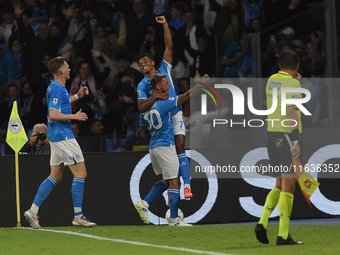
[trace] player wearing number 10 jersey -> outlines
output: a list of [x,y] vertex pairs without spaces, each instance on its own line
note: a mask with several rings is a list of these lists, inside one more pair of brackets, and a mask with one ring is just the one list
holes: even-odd
[[[177,96],[170,74],[172,65],[173,46],[172,39],[168,24],[164,16],[160,16],[155,18],[157,22],[163,25],[165,46],[165,49],[161,66],[156,70],[154,62],[151,55],[144,53],[140,54],[137,58],[139,67],[145,76],[143,80],[139,84],[137,88],[138,98],[138,107],[140,112],[144,113],[159,99],[166,99],[165,93],[161,94],[153,95],[153,91],[150,79],[155,74],[165,73],[169,83],[171,86],[168,93],[173,97]],[[179,162],[180,175],[182,176],[184,184],[184,197],[189,199],[193,197],[190,184],[190,167],[188,159],[185,152],[185,136],[186,132],[183,120],[181,108],[175,107],[172,111],[173,133],[175,137],[175,143],[177,155]]]
[[[141,115],[140,120],[140,125],[145,126],[150,130],[151,138],[149,149],[150,156],[155,174],[157,175],[162,174],[163,176],[163,180],[156,183],[145,199],[137,203],[136,207],[142,219],[146,223],[148,223],[148,208],[150,201],[152,201],[163,193],[165,189],[169,189],[169,197],[170,215],[169,226],[191,226],[191,225],[183,222],[178,216],[179,191],[180,185],[178,176],[179,168],[179,163],[177,159],[176,150],[174,145],[175,143],[173,132],[173,125],[171,119],[171,110],[186,102],[190,97],[191,94],[198,90],[195,86],[194,88],[179,96],[172,97],[168,97],[168,100],[158,100],[152,105],[150,109]],[[154,74],[151,79],[151,83],[153,90],[153,95],[164,93],[168,93],[170,86],[166,74]]]

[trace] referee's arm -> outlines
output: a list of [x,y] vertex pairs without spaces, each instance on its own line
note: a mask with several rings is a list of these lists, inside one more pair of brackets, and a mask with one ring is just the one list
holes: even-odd
[[[287,111],[288,118],[290,121],[291,131],[296,130],[296,129],[299,130],[299,120],[297,110],[297,108],[293,107],[295,108],[291,107],[293,108],[288,108],[288,113]],[[293,143],[293,147],[291,148],[291,152],[294,157],[297,158],[299,157],[300,153],[300,145],[297,143]],[[294,125],[297,123],[297,124],[295,127]]]

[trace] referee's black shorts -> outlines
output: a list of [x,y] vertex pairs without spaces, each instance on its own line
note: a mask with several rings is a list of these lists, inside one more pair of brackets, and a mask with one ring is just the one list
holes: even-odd
[[[294,169],[292,166],[292,155],[291,153],[289,144],[285,135],[284,134],[286,133],[276,132],[268,132],[267,139],[267,149],[270,162],[270,165],[276,169],[282,169],[285,171],[275,171],[273,175],[273,176],[278,177],[283,173],[294,173]],[[300,148],[302,147],[300,141]]]

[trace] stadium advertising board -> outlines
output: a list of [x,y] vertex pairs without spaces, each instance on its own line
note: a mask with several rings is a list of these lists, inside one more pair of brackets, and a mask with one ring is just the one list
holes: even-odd
[[[144,198],[153,184],[159,179],[154,175],[147,152],[121,153],[102,153],[84,154],[89,175],[86,180],[83,212],[99,225],[130,225],[143,224],[140,219],[134,207],[134,203],[140,198]],[[238,178],[225,178],[224,173],[216,172],[193,172],[196,166],[208,164],[215,166],[220,163],[213,158],[207,157],[206,152],[202,149],[186,152],[191,159],[192,171],[192,185],[194,196],[191,200],[181,200],[180,205],[188,222],[205,224],[250,221],[257,220],[262,210],[265,197],[275,180],[269,176],[252,176],[245,172],[238,172]],[[333,166],[333,176],[326,175],[323,171],[311,173],[322,184],[311,198],[313,208],[309,207],[298,187],[295,196],[292,218],[305,218],[332,217],[340,214],[340,200],[338,184],[338,171],[340,144],[312,145],[306,148],[304,157],[307,164],[324,165]],[[72,198],[69,193],[73,177],[69,171],[65,171],[64,178],[55,188],[39,211],[41,226],[70,226],[73,216]],[[41,182],[49,172],[49,156],[36,156],[24,155],[19,157],[20,171],[20,193],[22,214],[29,207]],[[2,195],[1,202],[6,205],[1,207],[0,227],[12,227],[16,225],[16,219],[14,161],[12,156],[0,157],[1,170],[0,190]],[[244,165],[265,165],[267,158],[265,147],[244,146],[237,148],[229,148],[225,152],[231,166],[235,166],[237,171]],[[152,224],[165,224],[164,216],[168,208],[166,204],[166,197],[162,196],[150,205]],[[211,150],[217,155],[219,149]],[[274,210],[273,217],[279,215]],[[24,227],[27,222],[23,221]]]

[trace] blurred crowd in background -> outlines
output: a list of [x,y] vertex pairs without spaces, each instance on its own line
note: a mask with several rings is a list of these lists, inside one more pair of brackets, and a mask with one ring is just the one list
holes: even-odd
[[[148,145],[149,134],[139,130],[138,121],[139,117],[136,88],[144,76],[136,63],[136,56],[141,53],[148,53],[152,55],[158,68],[162,60],[164,51],[163,27],[155,22],[155,16],[165,16],[169,24],[173,41],[173,50],[172,77],[179,93],[187,91],[189,78],[202,77],[206,72],[210,77],[233,78],[252,78],[252,52],[251,35],[257,33],[261,34],[261,77],[268,77],[279,70],[277,60],[280,53],[288,49],[296,51],[301,59],[300,73],[304,77],[325,77],[326,47],[324,14],[316,10],[328,0],[128,0],[0,0],[0,144],[0,155],[12,154],[5,144],[6,130],[13,103],[17,101],[20,116],[29,139],[34,138],[32,145],[38,141],[34,128],[36,124],[47,124],[46,89],[53,77],[47,67],[50,60],[57,56],[63,56],[70,65],[71,77],[65,85],[71,96],[77,92],[80,86],[88,86],[90,94],[72,104],[73,113],[81,109],[88,115],[90,121],[78,123],[74,122],[72,126],[75,136],[79,141],[83,137],[86,142],[79,142],[84,152],[133,150],[135,145]],[[306,81],[304,86],[314,92],[313,111],[317,109],[317,102],[322,94],[317,84]],[[320,108],[319,113],[305,123],[310,126],[319,126],[323,117]],[[32,146],[28,146],[26,153],[33,152]]]

